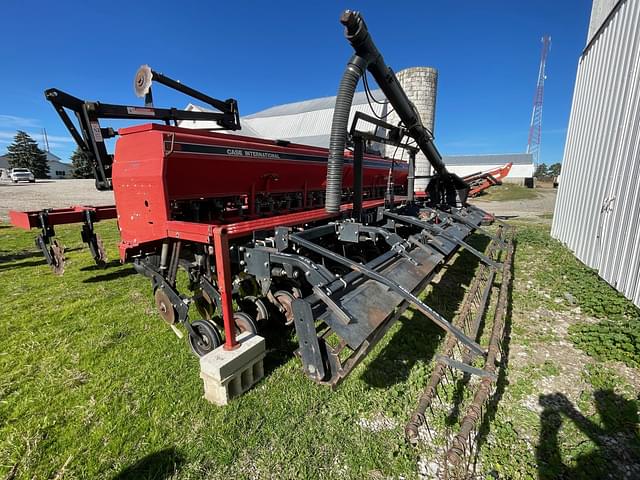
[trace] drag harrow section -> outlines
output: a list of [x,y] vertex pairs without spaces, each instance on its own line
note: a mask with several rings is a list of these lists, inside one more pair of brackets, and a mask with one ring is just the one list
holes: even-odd
[[[496,384],[499,367],[502,361],[501,352],[505,326],[505,319],[510,292],[514,249],[513,228],[499,221],[498,227],[483,255],[487,257],[478,269],[469,287],[454,323],[464,334],[476,342],[483,338],[487,354],[474,360],[473,353],[451,333],[447,334],[426,387],[419,399],[418,405],[405,429],[406,440],[414,445],[426,442],[443,451],[442,466],[446,467],[447,473],[468,470],[469,465],[464,464],[465,459],[470,462],[476,445],[478,422],[482,420],[489,400]],[[436,431],[445,413],[447,425],[459,424],[457,434],[443,436]]]

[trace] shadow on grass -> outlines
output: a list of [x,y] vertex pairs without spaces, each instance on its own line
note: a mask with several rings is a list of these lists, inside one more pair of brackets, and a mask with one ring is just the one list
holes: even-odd
[[88,266],[82,267],[78,270],[85,272],[86,271],[100,271],[113,267],[121,266],[123,264],[117,258],[116,260],[112,260],[102,265],[93,264]]
[[[628,400],[609,389],[595,391],[594,397],[599,423],[595,422],[585,416],[561,392],[547,395],[540,395],[539,402],[543,409],[540,418],[541,425],[539,442],[536,448],[536,455],[540,480],[548,480],[560,478],[640,478],[640,436],[638,432],[639,421],[638,410],[638,400]],[[580,432],[589,438],[598,447],[590,451],[576,447],[577,452],[572,466],[564,465],[559,434],[565,420],[573,422]]]
[[[39,250],[23,251],[19,251],[13,252],[4,250],[0,250],[0,264],[8,262],[16,261],[31,258],[39,257],[44,258],[43,253]],[[65,248],[65,253],[77,251],[82,250],[82,247],[76,247],[72,248]]]
[[184,456],[173,447],[147,455],[132,465],[127,467],[112,478],[114,480],[163,479],[173,477],[179,470],[185,461]]
[[[97,275],[83,280],[82,283],[96,283],[114,280],[137,274],[136,270],[130,265],[129,268],[125,268],[115,271],[101,275]],[[102,270],[101,267],[97,269]]]
[[0,264],[0,271],[16,269],[28,267],[33,267],[42,265],[46,265],[46,261],[42,258],[38,260],[22,261],[24,262],[12,263]]
[[[417,361],[431,362],[445,332],[424,316],[416,311],[411,319],[404,316],[400,319],[401,326],[381,352],[368,366],[363,375],[365,382],[374,387],[383,388],[405,381]],[[433,284],[433,289],[422,301],[448,320],[452,320],[463,300],[466,292],[465,286],[468,286],[474,276],[480,260],[462,248],[453,263],[444,266],[445,270],[438,283]],[[477,234],[467,240],[477,250],[484,251],[491,239],[483,235]]]
[[0,263],[2,263],[20,260],[37,257],[43,257],[43,254],[39,251],[24,251],[16,252],[4,251],[0,251]]
[[295,350],[299,347],[298,343],[294,334],[294,330],[290,327],[285,326],[282,322],[274,319],[269,321],[259,333],[265,337],[267,353],[264,360],[264,365],[265,377],[290,360],[294,355]]

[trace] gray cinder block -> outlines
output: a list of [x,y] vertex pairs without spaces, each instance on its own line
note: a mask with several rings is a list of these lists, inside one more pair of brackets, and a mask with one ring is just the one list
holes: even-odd
[[231,399],[244,393],[264,377],[264,368],[263,361],[265,354],[265,338],[246,332],[238,336],[239,347],[233,350],[226,350],[221,346],[204,356],[200,358],[201,371],[200,375],[204,383],[204,397],[209,401],[217,405],[226,405]]

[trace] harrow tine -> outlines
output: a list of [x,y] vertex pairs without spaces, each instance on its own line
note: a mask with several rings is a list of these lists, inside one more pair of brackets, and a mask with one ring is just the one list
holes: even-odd
[[[504,346],[502,340],[508,290],[511,280],[511,269],[514,247],[512,242],[500,238],[503,232],[501,227],[497,232],[498,238],[493,238],[487,250],[487,256],[500,255],[502,241],[507,246],[501,270],[501,281],[489,339],[488,355],[481,369],[471,365],[472,357],[467,347],[448,334],[441,353],[436,358],[436,364],[429,385],[449,385],[449,374],[455,380],[454,369],[463,371],[461,383],[457,388],[468,388],[472,374],[480,377],[479,382],[473,384],[473,393],[464,415],[461,419],[458,432],[450,438],[444,457],[447,472],[452,474],[462,468],[466,468],[467,473],[475,460],[471,458],[475,451],[475,443],[479,434],[476,429],[478,420],[487,414],[486,401],[494,391],[497,378],[498,357],[502,358]],[[496,284],[496,271],[483,264],[472,281],[458,316],[458,323],[468,337],[477,341],[480,333],[480,325],[488,307],[490,294]],[[443,404],[442,394],[435,389],[434,396]],[[429,406],[432,415],[434,410]]]
[[496,378],[495,370],[496,370],[495,360],[504,330],[504,318],[506,311],[506,303],[511,276],[511,265],[514,249],[513,244],[509,243],[504,264],[503,277],[489,345],[489,354],[485,362],[484,370],[491,375],[483,377],[474,395],[472,402],[469,406],[466,414],[463,418],[458,434],[454,438],[453,445],[449,450],[447,454],[450,461],[456,464],[460,462],[460,445],[471,433],[477,422],[485,413],[483,407],[489,396]]

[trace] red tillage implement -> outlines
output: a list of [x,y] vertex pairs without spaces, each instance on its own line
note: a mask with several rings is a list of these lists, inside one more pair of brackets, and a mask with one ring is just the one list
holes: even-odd
[[[372,40],[360,14],[346,10],[341,19],[355,53],[345,69],[337,94],[329,149],[232,134],[241,128],[236,100],[217,100],[143,66],[135,78],[136,94],[145,97],[145,107],[86,102],[53,88],[45,92],[74,138],[93,163],[97,189],[114,189],[116,207],[77,207],[58,211],[12,213],[13,223],[24,228],[41,227],[45,238],[52,239],[54,224],[83,221],[89,245],[97,245],[92,222],[117,216],[120,233],[120,257],[150,279],[159,315],[176,331],[185,330],[194,353],[202,356],[236,348],[238,332],[258,332],[269,317],[294,327],[304,372],[312,381],[335,387],[352,371],[408,307],[413,307],[448,333],[432,377],[406,430],[409,441],[416,442],[426,415],[447,372],[462,374],[459,385],[476,389],[448,455],[452,464],[460,461],[495,380],[504,326],[513,250],[509,229],[502,221],[491,231],[480,226],[489,215],[466,202],[471,187],[484,189],[495,175],[473,178],[474,185],[449,172],[422,121]],[[461,248],[477,258],[480,265],[454,321],[449,321],[418,297],[424,288]],[[349,123],[352,98],[360,78],[369,71],[402,121],[396,126],[358,112]],[[216,111],[199,112],[153,107],[151,81],[163,84],[211,105]],[[420,150],[436,171],[423,197],[414,196],[415,155]],[[408,152],[408,163],[390,160],[371,150],[372,145],[388,144]],[[116,130],[100,127],[100,118],[163,121]],[[184,120],[214,122],[226,133],[180,128],[177,123]],[[466,241],[474,231],[490,239],[486,251],[479,251]],[[188,290],[178,291],[177,272],[188,275]],[[114,155],[108,154],[104,139],[118,136]],[[489,307],[496,280],[501,283],[494,309]],[[469,382],[470,376],[479,377],[480,382]]]

